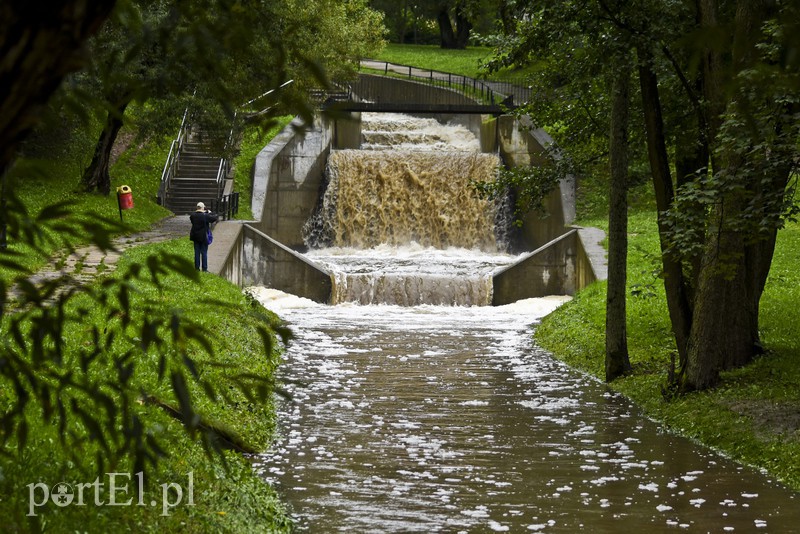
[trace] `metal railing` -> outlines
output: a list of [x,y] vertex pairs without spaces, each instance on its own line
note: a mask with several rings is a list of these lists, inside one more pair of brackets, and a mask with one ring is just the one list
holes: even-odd
[[166,204],[166,196],[170,186],[171,181],[177,170],[177,166],[180,154],[185,140],[188,133],[187,122],[187,118],[189,115],[189,108],[187,107],[184,113],[176,138],[172,141],[162,174],[161,181],[157,197],[157,202],[163,206]]
[[494,105],[506,104],[512,102],[517,105],[527,102],[532,98],[532,89],[524,78],[513,78],[500,80],[478,79],[462,75],[375,60],[366,59],[361,61],[361,67],[382,72],[386,76],[390,75],[413,81],[450,88],[478,101]]
[[211,211],[219,215],[225,220],[231,219],[239,212],[239,192],[233,192],[229,194],[220,196],[217,200],[212,201]]

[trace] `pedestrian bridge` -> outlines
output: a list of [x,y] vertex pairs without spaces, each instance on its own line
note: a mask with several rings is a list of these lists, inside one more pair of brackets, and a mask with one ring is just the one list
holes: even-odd
[[[460,75],[435,71],[371,60],[361,62],[362,72],[356,80],[335,83],[333,90],[316,92],[319,107],[328,112],[362,112],[366,111],[381,112],[439,114],[480,114],[497,116],[508,113],[530,99],[531,90],[521,81],[499,81],[481,80]],[[415,85],[413,92],[408,90],[408,81]],[[392,80],[402,80],[406,83],[392,85]]]

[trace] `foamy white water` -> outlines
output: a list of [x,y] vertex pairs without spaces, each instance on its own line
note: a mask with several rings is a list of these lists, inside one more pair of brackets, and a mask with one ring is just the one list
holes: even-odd
[[313,261],[334,273],[334,289],[332,303],[354,302],[362,304],[395,304],[405,306],[412,306],[420,304],[478,306],[491,305],[492,289],[492,273],[519,260],[520,256],[502,253],[490,253],[453,247],[444,250],[412,243],[404,246],[383,245],[369,249],[360,249],[336,247],[313,250],[306,255]]

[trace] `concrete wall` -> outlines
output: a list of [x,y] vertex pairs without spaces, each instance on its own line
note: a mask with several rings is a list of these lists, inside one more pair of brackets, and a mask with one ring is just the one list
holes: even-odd
[[[321,302],[329,302],[333,284],[331,275],[295,251],[304,249],[302,227],[313,211],[319,197],[325,165],[331,148],[356,148],[360,145],[361,127],[359,114],[352,114],[348,117],[320,122],[302,136],[290,125],[258,154],[255,166],[252,204],[255,223],[243,226],[231,238],[232,247],[220,271],[222,275],[241,286],[264,285]],[[574,218],[574,180],[565,180],[547,200],[548,217],[544,220],[537,214],[528,215],[523,226],[524,246],[533,251],[518,262],[494,275],[495,305],[548,294],[571,294],[605,274],[598,275],[598,266],[606,261],[596,234],[590,236],[592,243],[583,245],[587,237],[567,228]],[[509,166],[527,165],[539,163],[546,148],[552,141],[543,130],[532,129],[529,121],[504,116],[497,119],[478,115],[436,116],[440,122],[452,121],[466,126],[481,139],[482,151],[498,151]],[[437,93],[429,85],[395,79],[384,79],[372,85],[388,92],[384,95],[360,95],[364,98],[396,98],[400,101],[417,101],[423,90],[426,99]]]
[[[558,186],[544,201],[546,217],[539,213],[531,212],[524,217],[521,235],[523,248],[530,250],[536,249],[567,231],[568,227],[575,219],[575,181],[572,176],[560,181]],[[553,140],[544,130],[535,128],[527,117],[518,118],[511,116],[500,116],[496,122],[497,148],[505,164],[510,168],[541,165],[545,160],[546,148],[553,144]]]
[[[283,245],[250,225],[244,225],[236,248],[241,259],[236,282],[242,287],[258,285],[279,289],[285,292],[304,297],[322,303],[329,303],[333,286],[333,278],[326,270],[310,261],[303,255]],[[232,261],[229,273],[236,270]]]
[[254,170],[252,206],[256,228],[289,247],[300,249],[304,247],[302,236],[302,226],[311,215],[318,199],[325,166],[330,149],[333,130],[328,123],[320,122],[300,136],[292,126],[301,127],[302,123],[295,120],[257,155]]
[[[243,223],[239,221],[222,221],[214,227],[214,242],[209,248],[209,271],[214,272],[233,283],[243,287],[241,279],[242,257],[242,241]],[[217,254],[217,250],[226,250],[225,254]]]
[[344,117],[340,117],[330,120],[332,127],[332,140],[333,148],[338,149],[360,149],[362,139],[361,116],[361,112],[347,113]]
[[587,257],[577,229],[572,229],[524,257],[516,263],[496,273],[493,277],[493,305],[504,305],[526,298],[532,298],[550,295],[573,295],[580,289],[597,279]]

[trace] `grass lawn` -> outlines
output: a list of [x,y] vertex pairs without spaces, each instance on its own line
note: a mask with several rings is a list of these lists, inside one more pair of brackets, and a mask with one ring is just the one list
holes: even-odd
[[[492,49],[488,47],[468,47],[463,50],[443,49],[436,45],[423,45],[393,44],[389,43],[374,59],[401,65],[408,65],[420,68],[461,75],[473,78],[484,78],[488,75],[480,66],[486,60],[490,59],[492,55]],[[523,78],[525,70],[516,70],[504,69],[489,76],[490,79],[502,80],[511,78],[516,79]]]
[[[795,262],[800,255],[800,225],[791,222],[780,233],[771,272],[761,303],[761,335],[768,352],[746,368],[724,373],[722,384],[714,390],[689,394],[668,402],[662,397],[661,388],[665,383],[671,355],[675,349],[668,318],[662,279],[656,277],[660,267],[658,237],[654,211],[643,204],[631,209],[629,227],[628,275],[628,345],[634,373],[611,383],[610,387],[628,396],[652,417],[673,431],[697,440],[742,462],[763,468],[791,487],[800,490],[800,340],[796,332],[800,320],[800,275]],[[605,282],[599,282],[579,293],[576,298],[543,320],[534,335],[537,343],[565,362],[602,380],[604,373]],[[607,220],[598,217],[581,221],[581,225],[602,227],[607,232]],[[648,196],[637,190],[633,195]]]
[[[276,493],[255,474],[247,458],[231,450],[210,458],[199,441],[188,436],[181,423],[157,405],[139,402],[134,411],[146,424],[148,439],[156,439],[166,453],[156,469],[145,472],[142,504],[135,486],[136,469],[125,457],[112,464],[98,443],[82,440],[92,433],[82,421],[71,427],[80,446],[64,447],[58,431],[59,416],[43,421],[43,407],[32,401],[26,410],[27,432],[11,434],[0,447],[0,514],[4,517],[3,531],[15,532],[282,532],[290,530],[291,523]],[[112,234],[137,233],[171,213],[154,202],[171,138],[127,146],[111,169],[112,193],[109,197],[79,192],[80,172],[91,147],[91,133],[84,143],[72,143],[69,148],[36,150],[36,156],[20,161],[8,177],[17,212],[9,230],[9,244],[0,267],[0,281],[7,286],[24,271],[34,272],[54,255],[89,242],[91,229],[103,228]],[[232,375],[246,373],[268,378],[275,372],[280,346],[266,352],[258,326],[265,311],[242,294],[239,288],[218,277],[204,274],[196,281],[171,272],[162,279],[163,288],[124,277],[127,267],[163,265],[149,257],[169,252],[189,261],[193,256],[191,244],[186,238],[157,245],[144,245],[127,250],[115,272],[99,277],[95,285],[115,278],[130,287],[130,323],[142,325],[145,298],[163,313],[189,318],[211,338],[210,352],[199,345],[189,346],[200,376],[220,388],[226,388]],[[109,315],[106,308],[79,295],[65,308],[64,353],[62,363],[48,362],[57,371],[113,382],[127,368],[115,367],[112,358],[138,346],[141,334],[121,323],[119,314]],[[271,401],[261,402],[234,392],[213,401],[195,394],[198,410],[209,422],[219,422],[255,450],[268,449],[274,428],[274,408]],[[134,350],[136,389],[174,403],[169,376],[159,379],[158,360],[145,350]],[[249,173],[256,154],[281,128],[247,134],[237,166],[249,184]],[[86,488],[85,505],[57,506],[43,495],[64,482],[74,490],[98,479],[98,485]],[[96,346],[94,325],[102,336],[115,333],[114,341],[85,373],[80,362],[88,347]],[[114,187],[125,184],[133,189],[134,209],[124,212],[124,224],[120,226]],[[4,414],[16,397],[11,379],[0,374],[0,406]],[[15,314],[5,309],[0,321],[4,339],[9,339],[9,325]],[[48,220],[46,206],[68,207],[65,212]],[[113,497],[108,473],[119,473]],[[163,511],[165,485],[171,489],[166,499],[175,506]],[[249,211],[249,193],[243,191],[243,210]],[[176,486],[182,488],[182,501],[177,505]],[[35,236],[38,250],[24,243]],[[109,507],[111,497],[126,505]],[[97,479],[100,458],[106,463]],[[23,322],[23,332],[36,325]],[[113,292],[107,296],[112,301],[120,296]]]

